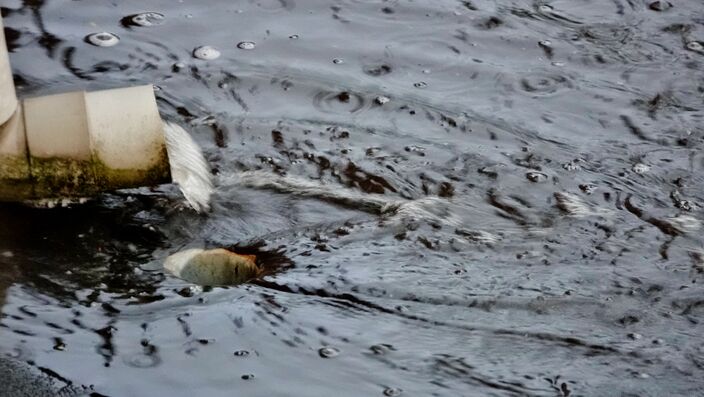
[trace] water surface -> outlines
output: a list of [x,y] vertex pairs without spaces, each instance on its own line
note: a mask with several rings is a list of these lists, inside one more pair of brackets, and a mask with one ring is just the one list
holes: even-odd
[[[4,0],[2,11],[20,96],[153,83],[163,117],[184,126],[203,148],[214,173],[216,189],[209,214],[190,212],[174,185],[113,193],[81,207],[43,211],[2,204],[0,212],[0,285],[5,295],[0,322],[0,354],[51,385],[48,394],[126,396],[150,395],[267,396],[629,396],[702,395],[704,368],[703,306],[704,100],[704,11],[699,0],[675,1],[654,6],[643,0],[533,1],[514,0],[430,1],[301,0],[219,1],[132,1]],[[165,257],[181,249],[225,246],[262,257],[268,275],[250,284],[226,288],[199,288],[157,270]],[[112,32],[120,41],[112,47],[91,46],[84,38],[98,32]],[[215,48],[221,56],[209,59],[194,58],[194,49],[204,46]]]

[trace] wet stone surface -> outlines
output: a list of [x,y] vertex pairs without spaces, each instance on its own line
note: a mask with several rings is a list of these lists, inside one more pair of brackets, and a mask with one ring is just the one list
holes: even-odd
[[[47,1],[4,1],[2,11],[19,95],[23,97],[79,89],[102,89],[153,82],[162,116],[183,126],[203,148],[217,187],[208,213],[191,212],[175,185],[108,193],[86,204],[48,210],[0,203],[0,371],[4,371],[0,397],[33,384],[42,394],[192,396],[194,391],[206,396],[331,396],[697,396],[704,386],[704,288],[704,102],[703,12],[701,1],[513,1],[337,1],[176,2],[163,0],[106,2]],[[164,259],[184,249],[218,247],[256,257],[262,274],[238,286],[200,286],[163,271]],[[84,39],[104,30],[120,37],[118,45],[101,49]],[[197,56],[193,50],[207,44],[220,56]],[[321,358],[320,348],[335,348],[335,357]],[[257,45],[248,51],[236,46],[245,40]]]

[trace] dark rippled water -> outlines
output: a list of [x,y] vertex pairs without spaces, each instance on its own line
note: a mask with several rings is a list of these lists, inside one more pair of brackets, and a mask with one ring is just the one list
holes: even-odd
[[[132,1],[2,0],[2,8],[18,90],[23,97],[76,89],[96,89],[154,82],[163,117],[185,125],[205,150],[218,184],[211,214],[200,216],[186,210],[173,186],[108,194],[85,206],[48,211],[3,204],[0,209],[0,287],[5,294],[0,321],[0,395],[206,396],[704,396],[704,245],[701,222],[704,218],[704,8],[700,1],[600,0],[538,2],[514,0],[428,1]],[[252,283],[230,288],[198,288],[157,270],[166,256],[183,248],[230,246],[259,255],[269,275]],[[120,39],[113,47],[92,46],[85,37],[106,30]],[[218,59],[194,59],[194,48],[208,45],[221,51]],[[161,13],[137,19],[129,17],[147,11]]]

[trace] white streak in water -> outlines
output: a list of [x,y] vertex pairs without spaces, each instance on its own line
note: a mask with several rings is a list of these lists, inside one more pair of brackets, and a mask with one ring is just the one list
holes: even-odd
[[209,165],[203,155],[201,149],[187,132],[181,126],[165,121],[164,129],[167,149],[173,181],[178,184],[187,201],[193,209],[199,212],[208,211],[210,207],[210,199],[214,189]]
[[437,197],[426,197],[414,200],[403,200],[365,193],[337,185],[329,185],[317,180],[312,180],[290,175],[281,176],[265,171],[248,171],[225,176],[224,184],[262,189],[268,189],[287,194],[318,199],[371,213],[401,220],[432,220],[451,225],[457,225],[462,222],[452,214],[449,208],[448,201]]

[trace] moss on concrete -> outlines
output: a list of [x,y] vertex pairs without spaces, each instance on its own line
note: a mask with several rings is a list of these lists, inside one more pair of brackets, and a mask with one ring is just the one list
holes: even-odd
[[152,167],[145,169],[114,169],[107,166],[98,159],[93,160],[93,165],[96,177],[96,185],[102,191],[133,187],[157,185],[171,182],[170,167],[166,148],[162,147],[158,157],[151,161]]
[[30,157],[32,178],[34,189],[33,199],[40,198],[68,197],[77,196],[87,196],[94,195],[97,191],[95,172],[93,161],[87,160],[80,160],[61,158],[46,158]]
[[161,151],[152,161],[153,166],[147,169],[113,169],[107,166],[95,156],[89,160],[80,160],[61,158],[48,158],[30,157],[30,164],[29,168],[25,158],[9,156],[0,156],[0,201],[16,201],[46,198],[75,197],[86,197],[96,195],[101,192],[125,188],[156,185],[171,182],[170,169],[166,148],[162,147]]
[[20,196],[24,199],[54,198],[63,197],[84,197],[96,195],[101,192],[119,189],[162,184],[171,182],[168,158],[165,147],[159,157],[152,162],[153,166],[148,169],[112,169],[95,157],[90,160],[80,160],[61,158],[43,158],[31,157],[31,181],[29,182],[33,187],[31,193],[24,189],[16,194],[10,194],[10,192],[0,191],[0,197],[10,196],[11,201]]
[[30,172],[26,156],[13,156],[4,154],[0,156],[0,179],[7,179],[20,180],[29,178]]

